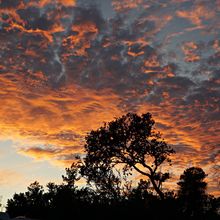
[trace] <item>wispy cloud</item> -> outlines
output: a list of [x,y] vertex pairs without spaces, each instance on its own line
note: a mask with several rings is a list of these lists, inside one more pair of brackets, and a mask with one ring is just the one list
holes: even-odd
[[[69,164],[77,153],[83,153],[83,144],[85,134],[92,129],[96,129],[105,121],[109,121],[128,111],[142,113],[150,111],[157,123],[157,128],[162,131],[167,141],[174,146],[180,156],[175,157],[174,170],[183,169],[190,165],[201,165],[208,171],[218,166],[220,122],[219,113],[220,104],[219,49],[219,1],[204,1],[174,0],[156,1],[136,0],[122,1],[114,0],[78,1],[68,0],[62,1],[40,0],[28,1],[1,1],[0,6],[0,107],[0,132],[2,138],[9,138],[18,142],[17,151],[34,158],[46,160],[56,163]],[[210,177],[210,181],[216,177]]]

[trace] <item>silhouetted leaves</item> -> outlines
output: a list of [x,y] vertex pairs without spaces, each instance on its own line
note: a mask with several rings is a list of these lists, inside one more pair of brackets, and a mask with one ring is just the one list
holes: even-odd
[[[152,219],[156,220],[167,219],[177,219],[184,220],[188,219],[209,220],[215,220],[219,219],[220,199],[206,193],[207,184],[204,180],[207,175],[200,167],[193,167],[186,169],[180,177],[178,194],[173,191],[162,192],[161,187],[163,182],[169,179],[169,173],[165,172],[161,172],[161,166],[166,162],[171,163],[169,156],[174,153],[173,149],[162,139],[160,133],[156,132],[154,128],[154,121],[149,113],[140,116],[129,113],[106,124],[98,129],[89,133],[86,138],[85,150],[86,154],[84,158],[77,158],[70,168],[66,168],[66,174],[62,176],[63,180],[63,184],[48,183],[45,190],[37,181],[29,185],[25,193],[14,194],[13,198],[8,200],[6,208],[11,217],[24,216],[46,220],[75,219],[103,219],[107,218],[114,219],[118,218],[125,219]],[[130,178],[134,170],[149,180],[141,179],[135,187]],[[154,190],[160,197],[155,195]],[[82,185],[78,184],[80,179]]]
[[115,172],[117,165],[123,168],[124,174],[127,174],[133,170],[149,178],[153,187],[162,200],[164,197],[161,187],[162,182],[163,182],[169,178],[169,174],[158,172],[158,170],[165,161],[170,162],[169,156],[175,152],[161,137],[160,133],[156,132],[154,128],[154,121],[150,113],[144,114],[141,117],[136,114],[129,113],[108,123],[105,123],[104,126],[94,131],[91,131],[86,138],[85,151],[86,149],[86,155],[83,166],[81,168],[81,174],[86,177],[89,183],[92,182],[97,186],[101,185],[102,187],[106,184],[117,185],[119,180],[115,174]]
[[210,202],[212,202],[211,201],[206,192],[207,183],[203,181],[207,175],[205,173],[201,168],[197,167],[192,167],[187,169],[186,169],[182,175],[180,177],[180,182],[179,180],[178,184],[180,187],[178,193],[179,201],[180,199],[181,209],[182,213],[188,217],[188,218],[192,217],[203,218],[200,216],[203,216],[212,206]]

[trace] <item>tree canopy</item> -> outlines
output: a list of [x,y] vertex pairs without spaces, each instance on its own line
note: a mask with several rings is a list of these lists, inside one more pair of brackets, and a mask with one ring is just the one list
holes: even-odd
[[206,191],[207,183],[203,180],[205,179],[207,175],[205,173],[202,168],[196,167],[191,167],[187,169],[186,169],[182,175],[180,177],[180,181],[177,183],[179,186],[178,196],[183,204],[184,212],[185,212],[189,215],[199,215],[203,212],[205,211],[205,201],[207,200],[207,196]]
[[166,162],[171,163],[169,156],[175,152],[162,138],[160,133],[155,130],[154,125],[155,123],[150,113],[144,114],[140,116],[131,112],[108,123],[96,130],[91,131],[87,136],[85,146],[86,156],[83,161],[84,163],[81,167],[81,174],[87,178],[88,182],[93,182],[97,185],[103,186],[111,183],[110,178],[114,183],[113,185],[120,183],[115,171],[118,165],[123,168],[124,174],[128,175],[133,170],[144,176],[148,177],[154,189],[161,199],[165,197],[161,189],[162,183],[169,178],[169,173],[162,173],[160,170],[162,164]]

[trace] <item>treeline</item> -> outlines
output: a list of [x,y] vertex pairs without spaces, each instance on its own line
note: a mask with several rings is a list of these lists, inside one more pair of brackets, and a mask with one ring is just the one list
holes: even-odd
[[[98,129],[90,132],[85,139],[85,157],[76,157],[76,162],[73,163],[71,167],[66,169],[66,173],[63,177],[63,183],[59,185],[52,183],[48,183],[45,190],[38,182],[32,183],[24,193],[15,194],[12,199],[9,199],[6,207],[7,211],[11,217],[22,216],[44,220],[59,219],[96,218],[94,219],[117,218],[130,219],[139,218],[160,220],[161,219],[183,219],[216,220],[220,218],[219,214],[220,208],[220,199],[206,193],[207,184],[205,181],[206,174],[200,167],[193,167],[186,169],[180,177],[178,184],[178,191],[167,190],[163,190],[162,186],[164,182],[168,180],[171,175],[167,172],[162,172],[162,165],[171,165],[170,155],[175,153],[171,146],[168,145],[154,127],[154,121],[150,113],[139,115],[129,113],[104,125]],[[135,174],[142,174],[143,179],[139,180],[137,185],[131,176]],[[79,187],[79,181],[84,181],[84,186]]]
[[52,183],[48,183],[46,191],[37,181],[28,186],[28,190],[24,193],[15,194],[12,199],[9,199],[7,205],[7,211],[11,217],[21,216],[25,216],[30,218],[46,220],[59,219],[81,219],[90,218],[95,219],[116,218],[131,219],[135,218],[154,219],[183,219],[216,220],[220,217],[218,213],[220,206],[220,199],[210,195],[207,195],[205,189],[206,183],[203,181],[204,173],[201,168],[192,167],[187,169],[181,177],[179,183],[179,191],[175,193],[171,191],[165,193],[165,197],[162,201],[158,196],[154,194],[150,186],[149,182],[142,180],[139,181],[138,186],[132,188],[128,191],[125,191],[114,198],[107,192],[99,192],[89,187],[76,187],[74,182],[65,182],[59,185]]

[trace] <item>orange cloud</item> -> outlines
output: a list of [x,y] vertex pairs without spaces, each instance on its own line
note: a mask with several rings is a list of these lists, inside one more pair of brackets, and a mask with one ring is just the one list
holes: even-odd
[[58,0],[59,3],[62,4],[67,7],[70,6],[75,6],[76,4],[76,0]]
[[[24,88],[22,85],[25,80],[22,76],[14,82],[6,78],[11,74],[5,74],[5,77],[1,76],[0,83],[2,89],[0,95],[0,104],[2,107],[0,111],[2,116],[0,119],[0,130],[2,138],[9,138],[18,141],[18,150],[39,159],[39,158],[59,160],[59,156],[82,152],[83,136],[89,131],[100,126],[103,121],[110,121],[114,116],[122,114],[118,107],[120,98],[109,90],[102,90],[103,96],[97,92],[76,86],[68,86],[54,91],[47,87],[40,87],[40,84],[47,80],[43,74],[39,72],[31,76],[29,80],[30,88]],[[39,148],[27,149],[31,146],[39,146],[46,145],[45,150]],[[56,147],[56,151],[47,150],[48,145]]]
[[149,58],[149,59],[144,62],[144,66],[147,67],[160,67],[160,64],[156,55],[153,55],[153,56]]
[[[74,35],[69,36],[63,40],[63,45],[66,49],[65,57],[66,56],[74,55],[79,56],[86,56],[86,49],[90,48],[91,42],[91,41],[95,39],[98,32],[98,27],[97,29],[96,25],[91,22],[87,22],[87,23],[77,25],[73,25],[72,30],[74,33]],[[70,52],[73,50],[74,48],[74,52]]]
[[205,6],[207,5],[202,4],[198,4],[194,6],[193,10],[189,11],[183,11],[181,10],[176,12],[177,16],[190,20],[193,24],[198,26],[202,25],[203,21],[203,19],[206,20],[208,20],[214,17],[215,16],[215,12],[210,10],[210,9]]
[[197,45],[193,42],[187,42],[182,46],[182,50],[185,56],[185,61],[188,62],[195,62],[200,60],[200,56],[197,53],[198,49],[198,45]]
[[27,6],[33,6],[44,7],[49,4],[54,4],[54,3],[56,4],[57,3],[62,5],[66,7],[68,7],[75,6],[76,4],[76,0],[39,0],[38,2],[30,1],[29,5]]
[[[40,1],[30,1],[26,4],[19,4],[15,7],[9,7],[1,8],[0,25],[0,74],[0,137],[11,139],[16,143],[17,152],[36,159],[50,161],[52,164],[66,166],[72,162],[75,154],[83,154],[84,137],[90,130],[98,128],[105,121],[110,121],[128,111],[140,113],[152,112],[157,127],[163,134],[166,141],[174,146],[178,153],[173,159],[175,164],[173,169],[174,179],[188,166],[193,165],[203,166],[208,172],[220,160],[217,151],[219,140],[219,87],[220,83],[217,70],[219,57],[219,40],[214,40],[217,35],[210,34],[211,41],[200,44],[204,37],[201,31],[218,29],[216,23],[218,17],[215,10],[210,11],[207,4],[193,3],[192,7],[182,9],[182,4],[185,0],[154,4],[143,0],[111,1],[115,12],[110,19],[100,15],[106,11],[99,11],[98,6],[89,8],[89,3],[84,9],[80,1],[60,1],[44,0]],[[175,19],[176,16],[185,19]],[[210,182],[215,178],[209,177]],[[209,25],[205,20],[213,23]],[[213,184],[212,189],[217,190]],[[173,52],[174,56],[169,55]]]
[[[113,0],[112,3],[113,6],[115,10],[120,12],[121,11],[125,11],[131,9],[137,8],[139,6],[143,7],[144,0],[123,0],[119,1],[117,0]],[[146,3],[144,6],[145,8],[149,7]]]

